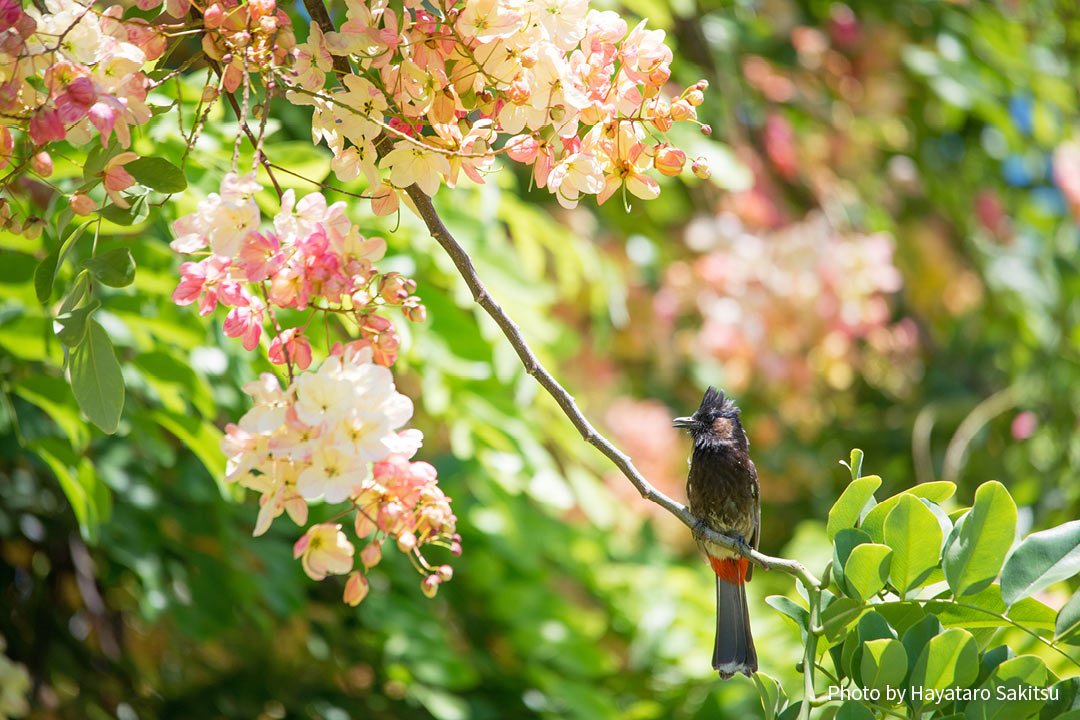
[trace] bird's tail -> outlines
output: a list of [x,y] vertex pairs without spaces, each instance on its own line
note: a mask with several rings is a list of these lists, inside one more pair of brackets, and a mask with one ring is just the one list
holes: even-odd
[[[744,581],[746,560],[742,559],[741,573],[724,573],[725,577],[718,573],[716,581],[717,595],[717,623],[713,659],[713,668],[719,672],[721,678],[726,679],[740,672],[748,676],[757,671],[758,667],[757,657],[750,626]],[[722,564],[734,564],[738,561],[728,560]]]

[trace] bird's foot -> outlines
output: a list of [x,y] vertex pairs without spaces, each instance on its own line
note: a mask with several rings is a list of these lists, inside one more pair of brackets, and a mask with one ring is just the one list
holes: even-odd
[[737,550],[741,556],[746,557],[752,550],[752,548],[742,535],[734,532],[725,532],[724,534],[734,542]]
[[696,542],[700,544],[704,541],[704,533],[707,527],[705,520],[701,518],[698,518],[692,528],[692,534]]

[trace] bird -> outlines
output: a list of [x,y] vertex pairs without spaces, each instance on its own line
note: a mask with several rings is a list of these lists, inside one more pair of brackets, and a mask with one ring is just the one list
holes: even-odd
[[724,680],[741,673],[749,677],[758,670],[758,661],[750,626],[745,583],[751,579],[753,568],[740,552],[707,540],[701,536],[704,528],[733,537],[741,547],[757,549],[760,535],[760,494],[756,468],[749,455],[749,442],[742,426],[738,406],[721,391],[710,385],[696,413],[691,416],[675,418],[672,425],[688,430],[694,444],[690,458],[687,485],[690,512],[696,520],[695,536],[703,556],[716,575],[717,619],[712,666]]

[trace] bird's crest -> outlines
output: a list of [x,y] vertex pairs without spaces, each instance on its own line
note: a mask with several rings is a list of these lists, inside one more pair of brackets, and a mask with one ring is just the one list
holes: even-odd
[[738,414],[739,410],[733,401],[725,397],[725,393],[721,390],[718,391],[714,386],[710,386],[707,390],[700,406],[697,412],[700,414],[710,413],[717,414]]

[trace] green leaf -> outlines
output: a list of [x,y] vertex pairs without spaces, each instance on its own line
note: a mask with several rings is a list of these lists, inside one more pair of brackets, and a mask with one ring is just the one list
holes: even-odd
[[1057,699],[1050,699],[1039,713],[1040,720],[1047,720],[1058,719],[1071,716],[1075,713],[1080,718],[1080,677],[1072,677],[1053,684],[1050,688]]
[[850,462],[841,460],[840,464],[848,468],[851,476],[852,481],[856,480],[861,477],[862,466],[864,458],[864,454],[861,449],[855,448],[850,451]]
[[844,582],[851,595],[861,600],[866,600],[874,596],[884,587],[889,575],[890,558],[894,551],[885,545],[866,543],[857,546],[850,551],[844,570]]
[[1022,655],[1001,663],[980,687],[990,691],[990,699],[977,698],[968,705],[965,713],[967,717],[980,720],[1009,720],[1028,717],[1043,706],[1045,700],[1037,698],[1022,698],[1018,693],[1021,689],[1036,688],[1041,690],[1046,688],[1047,668],[1041,659],[1033,655]]
[[123,168],[132,175],[136,181],[145,186],[162,193],[171,194],[181,192],[187,188],[187,182],[182,170],[165,159],[157,157],[144,157],[125,164]]
[[898,687],[902,682],[907,671],[908,658],[904,647],[899,640],[890,638],[871,640],[865,643],[861,657],[860,675],[862,686],[869,689],[878,689],[884,697],[887,688]]
[[908,591],[919,586],[937,565],[940,558],[942,535],[938,520],[932,511],[913,495],[904,495],[897,503],[884,522],[883,533],[886,545],[893,549],[889,578],[901,597],[905,597]]
[[97,280],[107,286],[117,288],[125,287],[134,281],[136,265],[130,250],[125,247],[113,249],[83,261],[82,266],[93,274]]
[[757,687],[764,711],[765,720],[775,720],[787,703],[787,697],[779,681],[762,672],[753,674],[753,679]]
[[765,602],[778,611],[793,620],[803,633],[808,632],[809,622],[809,614],[807,610],[786,596],[780,595],[773,595],[766,597]]
[[927,689],[940,690],[951,687],[968,687],[978,676],[978,648],[974,638],[970,632],[959,628],[951,628],[936,636],[932,637],[923,649],[912,672],[911,685]]
[[858,545],[870,542],[870,537],[861,530],[853,528],[845,528],[837,533],[833,541],[833,572],[836,582],[840,588],[844,589],[844,569],[851,551]]
[[943,631],[942,624],[934,614],[928,614],[921,620],[910,627],[904,634],[901,641],[905,649],[908,660],[907,673],[913,672],[915,665],[923,650],[932,639]]
[[822,611],[822,623],[827,637],[831,640],[837,639],[846,629],[849,624],[857,619],[863,608],[863,604],[854,599],[841,597],[836,599]]
[[1055,638],[1071,645],[1080,645],[1080,591],[1077,591],[1061,609],[1057,616],[1055,624]]
[[115,224],[123,226],[129,226],[143,222],[148,216],[149,211],[146,196],[132,198],[130,208],[126,209],[121,208],[114,204],[107,205],[97,211],[101,217]]
[[51,296],[57,273],[71,247],[76,243],[90,223],[95,220],[87,220],[75,229],[62,244],[50,253],[36,268],[34,276],[35,291],[39,302],[44,304],[48,302]]
[[58,247],[48,254],[40,263],[35,270],[34,275],[34,282],[35,290],[38,301],[44,304],[48,302],[51,296],[56,273],[59,263],[59,256],[60,248]]
[[862,512],[881,483],[881,478],[876,475],[855,479],[848,485],[829,511],[827,525],[827,535],[831,542],[835,536],[842,529],[855,527],[858,522]]
[[837,710],[834,720],[875,720],[874,714],[862,703],[852,700],[847,700],[842,703]]
[[91,320],[88,333],[80,344],[72,348],[67,361],[73,393],[81,409],[91,421],[103,431],[110,434],[116,431],[124,403],[125,388],[120,367],[111,342],[105,330],[95,321]]
[[884,539],[883,528],[885,519],[902,497],[906,495],[910,495],[940,503],[952,496],[955,491],[955,484],[945,481],[937,481],[919,484],[886,499],[871,509],[861,521],[860,528],[867,532],[874,542],[883,543]]
[[1055,583],[1080,573],[1080,520],[1075,520],[1049,529],[1031,534],[1020,543],[1009,557],[1002,570],[1001,586],[1003,600],[1010,605],[1021,598],[1029,596]]
[[994,581],[1014,540],[1017,514],[1016,505],[1005,487],[997,481],[990,481],[978,486],[972,510],[958,522],[946,547],[944,557],[944,574],[956,598],[983,590]]
[[91,315],[101,307],[100,301],[95,300],[87,306],[58,315],[54,321],[54,329],[58,338],[65,346],[72,348],[80,344],[86,337]]

